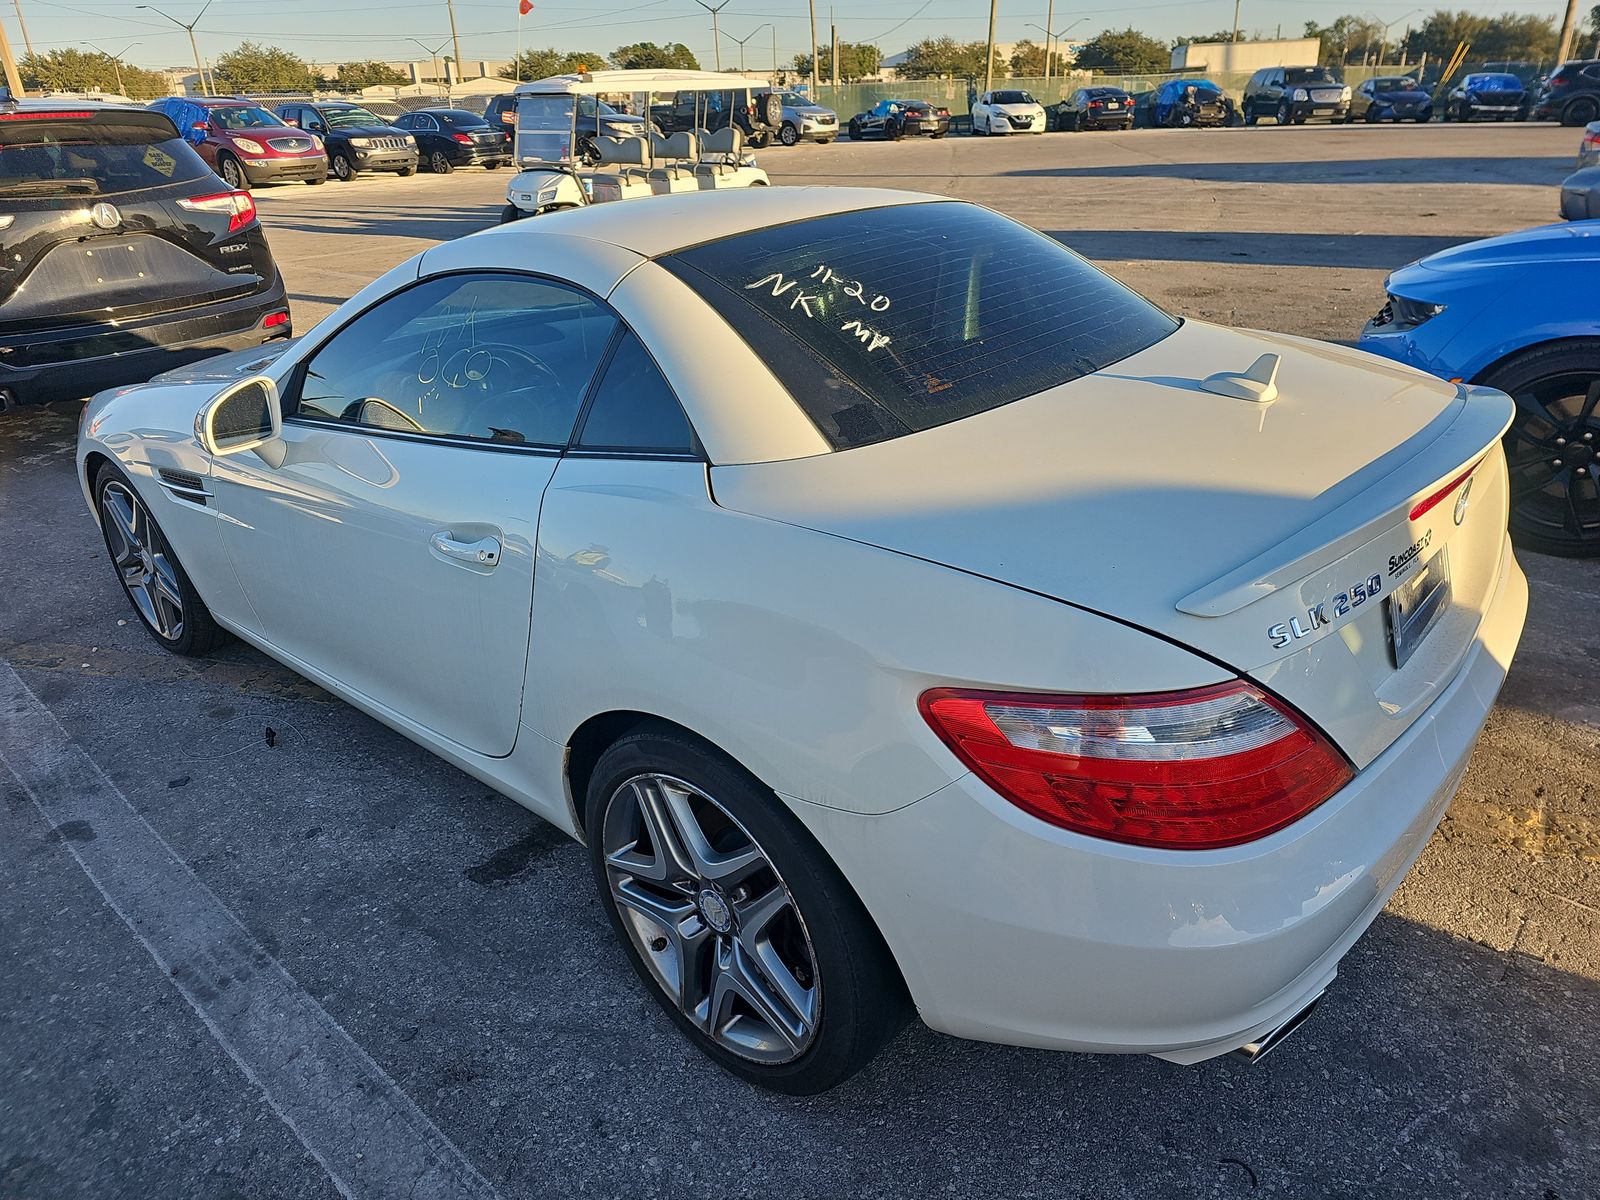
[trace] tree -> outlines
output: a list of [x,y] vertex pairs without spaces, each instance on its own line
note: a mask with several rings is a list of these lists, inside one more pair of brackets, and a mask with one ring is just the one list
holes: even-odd
[[1035,43],[1029,39],[1023,39],[1015,43],[1009,62],[1011,74],[1020,77],[1034,78],[1043,76],[1045,64],[1045,47]]
[[[1186,37],[1175,39],[1172,44],[1173,49],[1186,45],[1203,44],[1225,44],[1233,41],[1233,30],[1229,28],[1202,36]],[[1239,38],[1240,42],[1254,40],[1241,29]]]
[[1507,13],[1497,17],[1483,16],[1466,11],[1436,10],[1405,41],[1407,52],[1413,56],[1427,52],[1431,58],[1448,58],[1462,40],[1471,42],[1470,59],[1474,61],[1538,61],[1552,58],[1557,48],[1558,35],[1553,18]]
[[339,90],[349,92],[359,91],[368,87],[385,86],[397,87],[409,85],[412,79],[391,67],[387,63],[376,61],[342,63],[338,65],[335,76],[329,82]]
[[569,52],[548,48],[539,50],[526,50],[513,64],[499,71],[500,78],[530,81],[589,70],[604,69],[608,56],[594,52]]
[[309,92],[315,88],[317,80],[307,63],[291,52],[246,41],[232,51],[216,60],[214,74],[223,90],[242,93]]
[[1122,74],[1151,74],[1169,70],[1171,61],[1170,49],[1165,44],[1130,28],[1120,31],[1106,30],[1084,44],[1075,58],[1074,65],[1077,69],[1089,69]]
[[1306,21],[1304,28],[1306,38],[1319,38],[1321,42],[1319,61],[1321,65],[1341,65],[1351,62],[1359,62],[1376,53],[1380,46],[1383,32],[1383,25],[1370,17],[1357,15],[1343,15],[1326,26],[1320,26],[1314,21]]
[[[925,39],[908,48],[906,61],[896,69],[901,77],[910,79],[933,78],[983,78],[987,43],[983,41],[959,43],[949,36]],[[1004,76],[1006,70],[1006,63],[997,50],[993,63],[993,74]]]
[[[852,82],[876,74],[881,64],[882,52],[876,45],[840,43],[838,68],[841,81]],[[832,46],[818,46],[818,59],[817,72],[819,81],[831,77],[832,59]],[[803,53],[795,55],[795,71],[799,76],[808,77],[810,73],[810,55]]]
[[133,99],[150,99],[164,95],[168,90],[163,76],[117,60],[105,53],[69,48],[24,57],[18,65],[24,86],[30,90],[119,92]]
[[617,69],[675,69],[698,70],[700,65],[692,52],[685,45],[676,42],[658,46],[652,42],[641,42],[616,48],[610,57],[610,64]]

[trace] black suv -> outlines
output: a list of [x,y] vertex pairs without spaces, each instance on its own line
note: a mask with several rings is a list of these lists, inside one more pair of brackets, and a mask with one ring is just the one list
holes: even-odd
[[1585,125],[1600,118],[1600,60],[1567,61],[1548,78],[1539,97],[1534,115],[1538,120],[1557,119],[1564,125],[1573,126]]
[[71,100],[0,102],[0,405],[82,398],[103,388],[145,381],[155,373],[221,352],[255,346],[291,334],[286,294],[248,192],[227,188],[160,111]]
[[1310,117],[1325,117],[1337,121],[1346,120],[1351,100],[1351,90],[1330,68],[1319,66],[1268,67],[1257,71],[1246,85],[1242,103],[1243,117],[1247,125],[1254,125],[1263,117],[1273,117],[1279,125],[1302,124]]
[[402,176],[414,175],[420,158],[414,137],[404,130],[392,126],[366,108],[347,102],[292,102],[279,105],[275,113],[287,123],[324,139],[331,173],[336,180],[349,181],[365,170],[392,171]]

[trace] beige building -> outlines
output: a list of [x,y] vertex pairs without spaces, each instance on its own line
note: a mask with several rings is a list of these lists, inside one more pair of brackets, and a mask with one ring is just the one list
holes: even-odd
[[1171,67],[1174,71],[1248,74],[1265,67],[1318,64],[1320,52],[1320,38],[1303,38],[1229,43],[1199,43],[1180,45],[1171,52]]

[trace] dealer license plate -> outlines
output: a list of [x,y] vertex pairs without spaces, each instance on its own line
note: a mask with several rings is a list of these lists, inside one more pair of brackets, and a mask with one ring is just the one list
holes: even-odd
[[1393,591],[1385,602],[1385,613],[1391,652],[1396,668],[1403,667],[1448,608],[1451,600],[1451,586],[1447,550],[1443,549],[1427,560],[1413,577]]

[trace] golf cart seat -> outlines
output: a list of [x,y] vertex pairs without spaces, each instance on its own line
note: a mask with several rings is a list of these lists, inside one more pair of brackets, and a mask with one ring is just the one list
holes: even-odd
[[672,178],[692,174],[695,161],[698,157],[697,139],[687,132],[679,132],[665,138],[652,132],[650,136],[651,152],[658,164],[651,172],[650,179],[670,182]]
[[701,156],[716,156],[716,161],[700,161],[695,168],[697,176],[714,177],[737,168],[742,157],[745,139],[744,132],[732,124],[711,133],[706,133],[699,139]]
[[647,164],[644,141],[640,138],[630,136],[624,137],[600,136],[594,140],[601,166],[617,167],[620,175],[644,175]]

